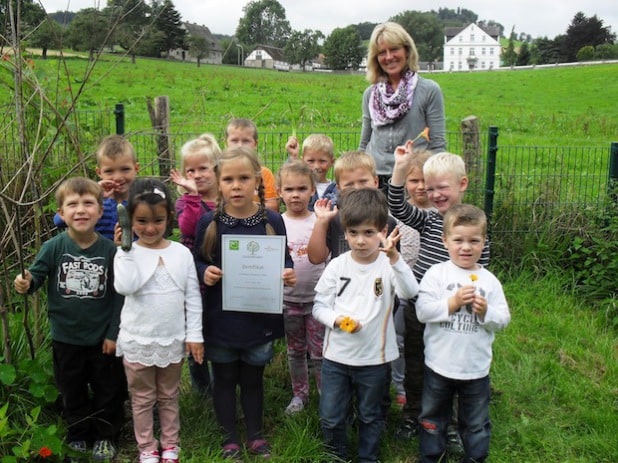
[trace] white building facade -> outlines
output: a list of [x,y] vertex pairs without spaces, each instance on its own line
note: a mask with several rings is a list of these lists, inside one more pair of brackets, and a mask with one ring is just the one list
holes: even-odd
[[445,29],[444,58],[444,71],[490,70],[500,67],[501,46],[499,42],[499,29],[496,27],[481,27],[473,23],[463,27],[450,27]]

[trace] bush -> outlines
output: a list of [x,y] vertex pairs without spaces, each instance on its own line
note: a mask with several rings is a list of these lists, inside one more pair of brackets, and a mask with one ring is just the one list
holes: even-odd
[[569,251],[569,257],[574,273],[576,287],[585,297],[597,302],[606,309],[610,324],[618,329],[618,307],[615,301],[618,291],[616,284],[616,276],[618,272],[618,204],[612,203],[608,208],[607,215],[598,219],[599,225],[591,224],[586,234],[574,238]]

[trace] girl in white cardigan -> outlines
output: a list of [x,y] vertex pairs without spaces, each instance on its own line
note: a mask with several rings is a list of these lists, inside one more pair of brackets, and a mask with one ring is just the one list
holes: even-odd
[[[132,185],[127,205],[133,231],[137,238],[128,251],[118,248],[114,263],[115,278],[114,285],[117,292],[125,296],[116,351],[123,359],[131,396],[135,438],[138,444],[140,463],[178,463],[180,426],[178,400],[182,361],[189,352],[198,363],[203,363],[202,302],[192,253],[184,246],[164,238],[172,217],[173,205],[168,190],[162,182],[152,179],[138,179]],[[160,446],[153,432],[153,409],[157,403],[161,429]]]

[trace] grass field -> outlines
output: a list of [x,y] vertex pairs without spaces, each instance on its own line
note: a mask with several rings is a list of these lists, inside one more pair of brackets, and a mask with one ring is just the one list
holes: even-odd
[[[151,128],[144,99],[163,95],[170,96],[172,131],[191,133],[209,131],[219,135],[229,117],[248,117],[254,119],[261,130],[291,132],[296,129],[306,132],[327,131],[360,131],[362,93],[368,84],[362,74],[289,73],[224,66],[202,65],[199,69],[195,64],[158,60],[138,59],[134,65],[127,59],[106,56],[96,64],[89,79],[84,78],[89,62],[82,59],[66,59],[66,69],[57,59],[35,60],[32,74],[60,106],[66,105],[83,85],[83,91],[77,100],[80,109],[112,109],[116,103],[124,103],[127,114],[127,131],[141,131]],[[448,131],[457,132],[462,119],[470,115],[479,117],[483,128],[493,125],[501,128],[501,143],[520,145],[561,145],[571,146],[604,145],[616,138],[618,131],[615,104],[618,99],[618,87],[614,83],[618,64],[515,71],[506,70],[468,73],[435,73],[422,75],[439,83],[444,94]],[[2,72],[0,81],[10,87],[12,76]]]

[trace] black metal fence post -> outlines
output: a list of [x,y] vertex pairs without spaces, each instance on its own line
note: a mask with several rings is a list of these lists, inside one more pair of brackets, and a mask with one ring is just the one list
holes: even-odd
[[618,203],[618,142],[612,142],[610,146],[609,173],[608,187],[609,191],[610,198],[616,203]]
[[116,104],[115,107],[114,112],[116,124],[116,135],[123,135],[125,132],[125,119],[124,104]]
[[486,174],[484,204],[484,210],[487,217],[488,224],[491,224],[491,221],[493,213],[494,191],[496,166],[496,160],[498,148],[497,140],[499,133],[498,127],[490,126],[488,136],[488,153]]

